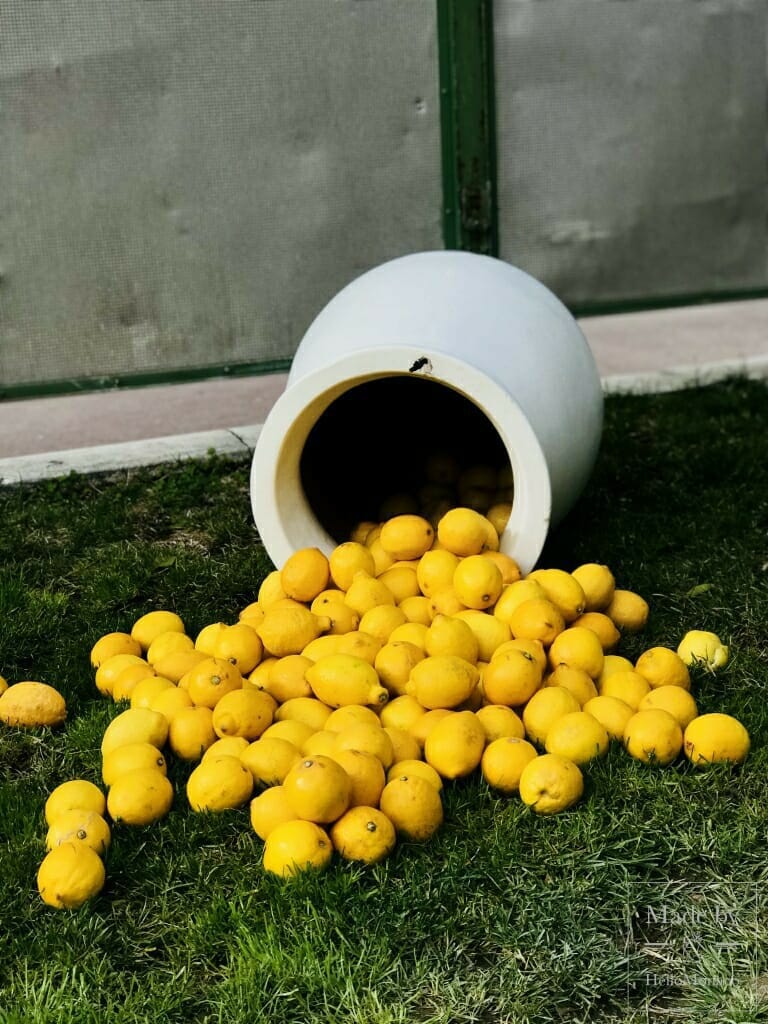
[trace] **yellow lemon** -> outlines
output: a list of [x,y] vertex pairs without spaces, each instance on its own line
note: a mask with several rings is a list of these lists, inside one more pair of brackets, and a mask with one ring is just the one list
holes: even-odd
[[393,753],[393,761],[416,759],[422,757],[422,751],[421,746],[410,731],[392,727],[385,727],[384,731],[390,739],[392,743]]
[[90,653],[90,661],[93,668],[98,669],[103,662],[116,655],[125,654],[140,656],[142,652],[140,643],[125,632],[111,632],[101,637],[93,646]]
[[624,747],[631,756],[640,761],[666,765],[672,762],[679,754],[683,745],[683,733],[677,720],[664,709],[639,710],[629,720],[624,731]]
[[405,776],[414,776],[422,778],[440,792],[443,787],[442,779],[438,773],[432,766],[421,760],[416,758],[403,760],[392,765],[387,774],[387,782],[391,782],[396,779]]
[[690,692],[679,686],[672,685],[654,687],[640,702],[638,710],[643,711],[656,708],[663,710],[672,715],[683,729],[698,715],[698,709],[695,701]]
[[459,611],[466,610],[466,606],[461,601],[452,586],[434,593],[430,599],[430,606],[431,614],[433,619],[439,614],[450,616],[455,616]]
[[592,679],[599,677],[603,667],[604,656],[602,646],[598,637],[592,630],[582,627],[571,626],[560,633],[553,641],[549,649],[548,658],[550,666],[554,669],[561,665],[566,665],[586,671]]
[[348,807],[351,796],[351,780],[344,770],[334,759],[321,755],[317,755],[298,762],[289,772],[282,783],[288,802],[300,818],[320,824],[331,823],[341,816]]
[[527,736],[535,745],[544,746],[550,729],[558,719],[567,714],[580,711],[580,707],[578,702],[571,692],[561,687],[555,686],[544,688],[536,692],[530,699],[523,710],[522,717]]
[[424,659],[425,653],[421,648],[407,641],[398,641],[384,645],[376,656],[374,666],[382,685],[386,688],[390,695],[397,696],[405,695],[410,674],[415,665]]
[[410,730],[412,734],[419,744],[422,749],[427,738],[434,727],[445,718],[457,712],[447,709],[440,708],[427,711],[413,724]]
[[91,811],[102,816],[106,809],[106,802],[104,794],[95,784],[87,780],[79,779],[73,779],[65,782],[56,787],[50,794],[47,799],[44,810],[45,821],[49,826],[61,815],[71,810]]
[[237,757],[241,757],[242,753],[248,748],[249,742],[243,737],[234,736],[232,737],[224,737],[215,741],[211,746],[207,748],[201,760],[209,759],[223,755]]
[[301,722],[316,730],[321,730],[325,728],[325,724],[332,710],[329,706],[312,697],[298,697],[287,700],[278,707],[274,715],[275,721],[293,720]]
[[686,665],[701,664],[713,671],[723,667],[728,663],[729,650],[715,633],[697,630],[687,632],[678,647],[677,653]]
[[158,748],[146,742],[137,742],[118,747],[109,753],[103,758],[102,769],[102,778],[105,785],[110,787],[119,776],[143,769],[155,769],[167,775],[166,759]]
[[145,665],[149,664],[142,658],[132,654],[117,654],[102,661],[95,675],[95,682],[98,690],[105,695],[111,695],[115,682],[123,670],[131,665]]
[[294,654],[299,654],[330,625],[330,620],[321,616],[317,616],[302,606],[278,606],[267,609],[264,619],[257,628],[257,632],[267,652],[279,658]]
[[358,629],[360,622],[360,615],[339,599],[323,601],[317,599],[313,602],[310,610],[315,614],[327,618],[330,623],[329,630],[329,635],[341,636]]
[[155,675],[150,675],[140,680],[133,686],[130,696],[131,707],[149,709],[153,700],[164,691],[177,689],[169,679]]
[[182,619],[175,613],[165,610],[156,610],[141,616],[133,625],[131,631],[132,638],[138,642],[144,651],[148,650],[154,640],[162,634],[169,632],[185,633],[185,628]]
[[631,591],[617,589],[610,603],[604,611],[610,617],[621,632],[631,634],[641,631],[646,624],[649,612],[648,604],[641,596]]
[[372,806],[359,805],[351,808],[331,827],[330,834],[334,847],[344,859],[362,862],[366,864],[378,863],[391,853],[396,843],[396,835],[394,825],[381,811]]
[[745,727],[735,718],[727,714],[713,713],[699,716],[689,723],[684,732],[684,747],[686,756],[694,765],[701,766],[709,764],[726,762],[739,763],[744,761],[750,749],[750,737]]
[[573,806],[582,796],[584,787],[583,776],[578,766],[569,760],[554,754],[547,753],[532,760],[524,767],[520,777],[519,790],[522,801],[537,813],[552,814],[560,812]]
[[492,606],[501,594],[503,583],[502,573],[496,564],[482,555],[474,555],[461,559],[454,573],[452,584],[454,590],[463,604],[472,609],[484,610]]
[[37,681],[23,681],[10,686],[0,695],[0,721],[7,725],[27,728],[59,725],[66,719],[66,704],[63,696],[53,687]]
[[607,608],[613,597],[615,589],[615,578],[607,566],[595,563],[587,563],[576,568],[571,575],[580,585],[585,597],[585,608],[587,612],[600,612]]
[[619,632],[612,620],[606,615],[600,612],[585,612],[572,623],[572,627],[582,627],[590,629],[597,635],[604,652],[612,650],[618,644],[621,637]]
[[392,728],[409,732],[416,720],[425,713],[425,709],[414,697],[404,694],[390,701],[381,710],[380,719],[381,725],[385,728]]
[[581,710],[564,715],[557,719],[548,730],[545,745],[547,752],[566,758],[578,765],[583,765],[594,759],[606,755],[609,745],[609,737],[606,729],[589,713]]
[[173,787],[165,775],[159,770],[150,768],[119,776],[111,785],[107,799],[107,810],[115,823],[138,827],[145,826],[162,818],[170,811],[173,800]]
[[195,640],[194,646],[197,651],[210,657],[214,656],[216,642],[220,634],[228,627],[226,623],[219,621],[205,626],[198,634]]
[[584,704],[583,709],[599,722],[605,729],[611,739],[623,741],[626,725],[636,711],[623,701],[615,697],[599,695],[592,698]]
[[506,653],[510,650],[519,650],[531,656],[540,668],[542,675],[548,668],[547,653],[542,643],[537,640],[530,640],[522,638],[513,638],[500,646],[494,652],[491,660]]
[[177,683],[198,664],[206,660],[210,656],[196,649],[191,651],[178,651],[165,655],[156,662],[154,667],[156,674]]
[[326,832],[315,823],[304,820],[295,820],[281,823],[272,828],[266,838],[263,859],[263,866],[266,871],[282,878],[290,878],[306,870],[320,870],[326,867],[331,860],[333,848],[330,838]]
[[209,707],[195,706],[178,712],[170,722],[169,731],[169,742],[171,749],[176,756],[185,761],[199,761],[205,752],[218,738],[213,726],[213,713]]
[[144,742],[161,749],[167,740],[169,727],[168,722],[163,715],[146,708],[130,708],[117,716],[108,726],[103,735],[101,746],[102,757],[121,746],[129,743]]
[[356,630],[337,638],[338,642],[336,653],[348,655],[365,660],[373,666],[376,658],[383,645],[379,639],[361,630]]
[[533,599],[520,603],[506,620],[512,633],[513,637],[540,641],[546,648],[550,645],[566,626],[562,615],[556,606],[547,599]]
[[364,520],[357,523],[350,534],[350,540],[359,543],[365,543],[367,536],[380,525],[371,520]]
[[538,756],[534,746],[520,737],[507,736],[496,739],[487,746],[483,753],[481,761],[481,772],[488,785],[506,794],[510,794],[518,791],[522,771],[528,763]]
[[311,757],[319,754],[333,758],[336,752],[336,741],[337,733],[323,729],[313,733],[304,740],[301,746],[301,753],[306,756]]
[[152,665],[167,655],[181,651],[187,651],[194,650],[194,641],[184,633],[172,630],[158,635],[152,642],[147,650],[146,657],[147,662]]
[[381,580],[371,576],[364,572],[357,572],[346,594],[345,603],[362,617],[368,610],[381,605],[396,605],[395,596]]
[[230,662],[216,658],[211,658],[194,666],[189,675],[187,688],[193,703],[197,706],[213,709],[222,697],[229,693],[243,688],[243,681],[242,676],[237,667]]
[[435,725],[427,737],[424,746],[425,760],[444,778],[453,779],[469,775],[479,764],[485,747],[486,735],[482,725],[471,711],[461,711],[450,716]]
[[246,606],[238,615],[238,620],[251,626],[254,630],[263,619],[265,613],[259,602],[255,601]]
[[263,653],[263,645],[256,631],[245,623],[237,623],[222,630],[218,633],[214,645],[214,658],[229,661],[235,665],[243,676],[249,674],[261,660]]
[[212,724],[218,737],[239,736],[251,741],[256,740],[272,722],[276,706],[275,700],[268,694],[261,691],[239,689],[227,694],[218,701],[213,711]]
[[266,729],[262,735],[261,739],[274,738],[285,740],[299,749],[303,749],[305,742],[313,735],[314,731],[312,727],[298,720],[284,720],[275,722]]
[[489,662],[500,646],[511,640],[511,632],[507,624],[487,613],[472,609],[468,609],[457,613],[456,618],[467,623],[474,635],[478,646],[478,660]]
[[273,657],[266,657],[260,663],[244,680],[243,685],[243,689],[250,689],[261,690],[269,692],[269,682],[272,668],[280,659]]
[[359,722],[344,728],[337,733],[336,750],[357,750],[372,754],[380,760],[385,770],[394,762],[394,751],[391,739],[378,722],[374,725],[366,722]]
[[253,829],[262,840],[266,840],[270,833],[279,825],[289,821],[299,820],[293,811],[285,796],[282,786],[274,786],[265,790],[250,801],[250,820]]
[[375,564],[373,556],[370,551],[364,544],[353,541],[348,541],[337,546],[331,553],[329,559],[330,576],[337,587],[344,592],[348,589],[354,578],[355,573],[362,571],[371,576],[375,575]]
[[392,517],[383,524],[379,538],[381,544],[384,550],[397,561],[419,558],[431,548],[434,537],[434,531],[430,523],[420,515],[404,514]]
[[332,757],[344,770],[349,777],[351,786],[349,806],[377,806],[385,784],[385,771],[380,758],[373,753],[363,750],[345,748],[337,745]]
[[510,650],[492,660],[485,668],[483,674],[483,691],[489,703],[515,706],[525,704],[536,692],[542,684],[542,673],[532,654],[519,650]]
[[498,502],[488,508],[487,517],[493,526],[499,537],[505,530],[512,512],[512,506],[511,502]]
[[582,707],[591,699],[597,696],[598,692],[593,680],[587,672],[582,669],[561,664],[544,679],[544,686],[559,686],[570,691]]
[[641,701],[650,691],[651,687],[644,677],[634,671],[619,671],[611,674],[602,683],[599,688],[600,695],[617,697],[634,709],[637,710]]
[[433,615],[430,600],[424,596],[408,597],[401,601],[398,606],[405,616],[407,622],[411,622],[423,625],[428,627],[432,623]]
[[474,664],[478,661],[479,644],[469,624],[460,618],[437,614],[434,618],[425,635],[425,648],[427,655],[432,656],[452,655]]
[[360,630],[368,633],[378,639],[382,645],[386,644],[393,630],[407,622],[405,614],[399,607],[391,605],[381,605],[373,608],[366,612],[360,620]]
[[[505,587],[520,580],[522,576],[520,566],[511,556],[499,551],[485,551],[484,555],[496,564],[502,573],[502,582]],[[497,531],[500,535],[502,531]]]
[[250,770],[239,758],[224,755],[201,762],[192,772],[187,782],[186,791],[190,806],[194,812],[206,811],[219,812],[238,807],[250,800],[253,788],[253,777]]
[[388,817],[395,827],[397,833],[412,841],[425,842],[431,838],[443,822],[443,809],[440,794],[432,783],[417,775],[405,774],[395,778],[385,786],[380,799],[380,809]]
[[[443,548],[461,557],[475,555],[490,547],[488,527],[493,528],[487,519],[471,508],[460,507],[449,510],[440,520],[437,529],[437,536]],[[496,545],[498,548],[498,537]]]
[[59,816],[49,828],[46,838],[46,849],[50,851],[64,842],[82,843],[103,858],[109,846],[111,836],[109,827],[102,816],[93,811],[71,810]]
[[384,572],[395,564],[395,559],[384,550],[377,535],[367,546],[374,561],[374,571],[373,575],[377,576]]
[[509,625],[511,617],[520,604],[529,600],[546,600],[544,589],[534,580],[522,579],[504,586],[500,595],[493,609],[493,615]]
[[386,703],[389,693],[380,683],[376,670],[365,660],[346,654],[337,654],[321,658],[306,671],[306,677],[316,697],[330,707],[339,707],[350,704],[371,705],[376,706]]
[[112,687],[112,697],[115,702],[130,701],[134,691],[139,683],[145,679],[158,677],[155,669],[147,663],[129,665],[119,673]]
[[412,670],[406,689],[407,694],[415,698],[427,710],[453,708],[467,699],[478,682],[479,676],[477,668],[469,662],[459,657],[448,655],[428,656],[416,664]]
[[566,623],[571,623],[586,610],[586,599],[583,589],[577,580],[569,573],[559,569],[539,569],[531,573],[528,579],[538,582],[543,589],[547,598],[558,610]]
[[0,695],[9,687],[7,681],[4,677],[0,676]]
[[280,578],[282,589],[287,596],[295,600],[308,603],[327,587],[330,577],[329,562],[325,555],[316,547],[298,549],[287,559],[281,571]]
[[99,856],[81,843],[64,842],[46,855],[38,871],[37,878],[38,891],[43,901],[50,906],[62,909],[76,909],[102,890],[106,877],[104,866]]
[[257,594],[257,598],[260,606],[265,613],[272,604],[288,596],[283,589],[280,570],[274,570],[268,574],[262,582]]
[[402,642],[408,642],[413,644],[426,653],[426,646],[428,631],[428,627],[420,623],[412,622],[406,622],[392,631],[388,641],[389,643]]
[[418,584],[423,595],[430,598],[440,591],[452,586],[454,572],[459,563],[459,558],[450,551],[443,549],[434,549],[425,553],[421,558],[416,572]]
[[691,686],[690,674],[686,665],[677,653],[667,648],[658,646],[647,650],[640,655],[635,665],[635,670],[647,680],[652,688],[672,686],[686,690],[690,690]]
[[150,709],[161,714],[170,722],[175,716],[180,711],[194,706],[188,692],[176,686],[162,691],[152,698],[149,705]]
[[385,571],[378,577],[388,588],[394,596],[398,605],[404,600],[410,597],[420,596],[420,590],[417,578],[416,571],[411,564],[403,563],[397,563]]
[[525,730],[522,720],[510,707],[503,705],[488,704],[474,712],[485,733],[487,743],[506,737],[516,737],[520,739],[525,738]]
[[599,691],[605,679],[617,672],[630,671],[634,671],[635,667],[629,659],[625,657],[611,654],[604,655],[603,669],[596,682]]

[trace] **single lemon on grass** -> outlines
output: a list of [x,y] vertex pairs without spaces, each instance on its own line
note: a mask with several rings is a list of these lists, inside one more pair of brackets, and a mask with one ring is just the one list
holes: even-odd
[[296,697],[286,700],[278,706],[274,716],[276,721],[291,720],[302,722],[314,729],[323,730],[332,710],[329,706],[313,697]]
[[486,741],[490,743],[498,739],[506,737],[515,737],[521,739],[525,737],[525,728],[521,719],[516,712],[506,705],[487,704],[475,712],[476,717],[482,726],[486,735]]
[[469,624],[460,618],[438,614],[433,619],[425,635],[425,651],[428,656],[438,656],[449,655],[458,657],[473,664],[478,661],[479,644]]
[[686,664],[678,654],[671,650],[662,646],[657,646],[647,650],[640,655],[635,665],[635,670],[647,680],[652,688],[667,686],[675,686],[688,691],[691,687],[690,675]]
[[[376,658],[383,645],[380,639],[361,630],[350,632],[338,637],[337,653],[344,654],[363,659],[373,666]],[[403,628],[409,624],[405,623],[402,627],[396,628]]]
[[548,730],[545,745],[547,753],[556,754],[580,766],[606,754],[609,746],[609,736],[605,728],[590,713],[581,710],[564,715],[557,719]]
[[435,787],[439,793],[443,787],[442,778],[432,766],[421,760],[413,758],[400,761],[391,766],[387,774],[387,782],[391,782],[395,779],[405,776],[416,776],[423,779]]
[[454,573],[452,585],[460,600],[470,609],[484,610],[492,606],[501,594],[503,583],[502,572],[496,564],[482,555],[473,555],[461,559]]
[[130,701],[137,685],[145,679],[158,677],[155,669],[147,663],[128,665],[120,672],[113,684],[111,694],[114,702]]
[[372,753],[362,750],[337,747],[332,757],[344,770],[350,779],[351,787],[349,807],[364,806],[377,806],[386,781],[384,768],[380,758]]
[[431,623],[433,619],[433,615],[430,600],[424,596],[417,595],[417,596],[408,597],[401,601],[398,606],[405,616],[406,621],[420,624],[428,627]]
[[538,640],[533,640],[521,638],[512,638],[504,643],[495,650],[491,659],[492,660],[505,654],[510,650],[519,650],[532,656],[540,668],[542,675],[546,672],[548,668],[547,653],[542,643]]
[[137,742],[118,747],[110,752],[103,758],[102,769],[102,778],[105,785],[109,787],[122,775],[145,769],[154,769],[159,771],[163,774],[167,774],[167,768],[165,759],[161,751],[154,745],[144,742]]
[[714,632],[694,630],[685,634],[677,649],[677,653],[686,665],[701,664],[710,669],[715,670],[723,667],[728,663],[729,649]]
[[302,759],[301,751],[294,745],[286,740],[274,737],[267,737],[249,744],[246,749],[237,755],[241,761],[250,771],[256,784],[262,787],[269,787],[281,784],[292,767]]
[[586,597],[583,589],[577,579],[568,572],[558,569],[539,569],[529,574],[528,579],[537,582],[543,589],[548,600],[556,606],[566,623],[571,623],[586,610]]
[[249,742],[245,738],[237,736],[224,737],[215,741],[211,746],[207,748],[201,760],[209,759],[223,755],[236,757],[240,758],[242,754],[249,746]]
[[425,740],[424,749],[425,760],[444,778],[455,779],[469,775],[480,763],[486,741],[486,736],[482,725],[471,711],[462,711],[454,714],[436,724]]
[[605,608],[605,613],[610,617],[621,633],[633,634],[640,631],[645,627],[649,612],[649,607],[646,601],[637,593],[627,590],[620,590],[616,589],[610,604]]
[[714,763],[740,763],[744,761],[750,749],[750,738],[748,732],[741,722],[729,715],[720,713],[712,713],[699,716],[686,727],[684,735],[684,747],[686,756],[694,765],[701,766]]
[[364,544],[353,541],[347,541],[334,548],[329,557],[329,567],[331,579],[340,590],[346,591],[352,583],[355,573],[362,571],[371,575],[375,575],[375,565],[373,557],[370,551]]
[[132,708],[142,708],[149,709],[154,698],[164,691],[176,689],[173,683],[170,679],[153,674],[140,679],[133,687],[130,694],[130,703]]
[[181,651],[189,651],[194,650],[194,642],[192,638],[183,633],[175,631],[170,631],[158,635],[152,642],[146,652],[146,660],[151,665],[167,655]]
[[544,814],[558,813],[573,806],[582,796],[584,787],[583,776],[578,766],[573,762],[558,755],[548,753],[539,756],[532,760],[524,767],[520,777],[519,790],[523,802],[537,813]]
[[394,748],[391,740],[378,721],[375,725],[364,722],[360,722],[348,726],[337,733],[336,750],[359,750],[372,754],[380,760],[385,770],[394,762]]
[[531,743],[519,737],[507,736],[492,741],[484,750],[481,761],[481,772],[488,785],[506,794],[518,792],[522,771],[528,763],[538,756],[536,749]]
[[591,630],[597,635],[604,653],[613,650],[621,639],[621,635],[614,623],[608,616],[600,612],[585,612],[572,623],[572,627],[583,627]]
[[623,742],[624,732],[627,724],[634,714],[635,710],[619,698],[608,696],[598,695],[585,703],[583,709],[599,722],[605,729],[611,739]]
[[396,834],[394,826],[387,816],[373,806],[358,805],[349,809],[330,829],[330,837],[337,852],[345,859],[371,864],[378,863],[391,853],[396,844]]
[[449,510],[440,520],[437,527],[437,536],[443,548],[460,557],[465,557],[478,554],[489,546],[488,521],[476,511],[470,508],[460,507]]
[[297,601],[309,603],[326,588],[330,579],[329,563],[327,558],[316,546],[297,550],[285,561],[280,574],[280,582],[285,595]]
[[535,744],[539,746],[544,746],[549,731],[554,723],[560,718],[567,714],[580,711],[580,705],[571,692],[561,687],[555,686],[542,688],[533,695],[523,709],[522,718],[528,738]]
[[173,753],[182,760],[192,762],[200,760],[205,752],[218,738],[213,726],[213,713],[209,707],[195,706],[179,711],[170,722],[169,731],[169,744]]
[[441,590],[452,586],[454,572],[459,563],[459,557],[446,549],[437,549],[426,552],[421,558],[416,572],[418,584],[423,595],[429,598]]
[[251,741],[256,740],[272,722],[276,706],[275,700],[266,692],[240,689],[231,692],[222,697],[213,709],[212,724],[218,737],[239,736]]
[[130,654],[136,656],[140,656],[142,652],[140,643],[125,632],[111,632],[101,637],[93,646],[90,653],[90,661],[93,668],[98,669],[103,662],[114,656],[121,654]]
[[38,891],[43,901],[50,906],[60,909],[75,909],[100,892],[104,885],[106,878],[104,866],[99,856],[92,850],[80,843],[65,842],[49,852],[41,863],[37,876]]
[[349,805],[352,787],[350,778],[336,760],[322,755],[304,758],[289,771],[282,784],[288,801],[293,809],[300,818],[320,824],[333,822],[344,813]]
[[420,776],[406,773],[395,778],[384,787],[379,804],[381,811],[388,817],[395,827],[397,833],[412,841],[419,842],[428,841],[441,825],[444,817],[440,794],[433,784]]
[[478,682],[479,674],[476,666],[459,657],[448,655],[430,656],[419,662],[413,668],[405,691],[427,710],[454,708],[467,699]]
[[254,783],[253,774],[239,758],[224,755],[201,762],[192,772],[187,782],[186,791],[190,806],[194,812],[206,811],[219,812],[238,807],[250,800]]
[[645,678],[635,671],[616,671],[603,680],[599,687],[599,694],[616,697],[637,710],[641,701],[651,690],[650,685]]
[[107,810],[115,823],[138,827],[146,826],[162,818],[170,811],[173,800],[173,787],[165,775],[157,769],[152,768],[139,770],[117,777],[110,788],[107,800]]
[[186,633],[182,619],[175,613],[165,610],[156,610],[141,616],[133,625],[130,636],[139,643],[144,651],[148,650],[154,640],[162,634],[168,632]]
[[431,548],[434,538],[434,531],[432,525],[427,520],[420,516],[411,514],[404,514],[392,517],[383,524],[379,538],[381,544],[384,550],[397,561],[415,559],[419,558]]
[[542,675],[538,664],[532,654],[519,650],[510,650],[492,659],[483,672],[483,691],[487,700],[493,704],[516,706],[525,704],[540,688],[542,681]]
[[543,686],[560,686],[570,691],[582,707],[591,699],[597,696],[598,692],[592,677],[583,669],[560,663],[544,680]]
[[155,695],[150,701],[149,705],[150,709],[163,715],[170,723],[175,716],[180,711],[194,706],[190,696],[187,691],[177,686],[174,686]]
[[262,734],[261,738],[276,738],[285,740],[301,750],[305,742],[314,734],[315,730],[305,723],[297,720],[283,720],[272,723]]
[[571,574],[581,587],[585,598],[585,608],[587,612],[602,612],[611,603],[615,590],[615,579],[611,571],[607,566],[596,563],[586,563],[576,568]]
[[266,871],[283,878],[290,878],[305,870],[320,870],[326,867],[331,860],[333,848],[330,838],[326,832],[315,823],[304,820],[293,820],[276,825],[266,837],[263,858],[263,866]]
[[154,666],[156,674],[168,679],[177,684],[197,665],[206,660],[210,656],[195,648],[194,650],[172,652],[157,660]]
[[377,638],[383,646],[387,643],[390,635],[398,626],[402,625],[408,621],[404,613],[399,607],[391,605],[381,605],[373,608],[366,612],[360,620],[360,629]]
[[213,657],[232,662],[238,669],[243,676],[249,674],[261,660],[263,653],[263,645],[255,629],[245,623],[239,623],[226,627],[216,636]]
[[147,708],[129,708],[111,721],[103,735],[101,746],[102,758],[118,747],[129,743],[146,742],[159,749],[163,747],[168,737],[169,725],[167,719],[162,715]]
[[72,779],[60,784],[49,795],[46,801],[44,812],[46,822],[49,826],[61,815],[72,810],[91,811],[103,816],[106,809],[106,800],[102,791],[93,783],[87,780],[79,779]]
[[[384,571],[379,578],[393,594],[398,605],[407,598],[421,595],[415,568],[412,563],[395,563],[392,567]],[[361,623],[361,628],[365,628]]]
[[550,600],[536,598],[520,603],[506,620],[513,637],[540,641],[545,647],[549,647],[555,639],[565,628],[565,621],[560,611]]
[[279,658],[292,654],[300,654],[306,646],[329,627],[330,622],[327,618],[315,615],[305,607],[297,605],[288,607],[284,606],[268,607],[264,618],[256,630],[267,653]]
[[643,762],[664,765],[671,763],[680,753],[683,743],[683,733],[677,720],[666,711],[659,709],[637,711],[628,722],[625,728],[624,739],[624,747],[632,757]]
[[493,615],[508,625],[512,616],[519,605],[528,600],[541,600],[547,598],[543,589],[535,580],[524,579],[516,581],[504,586],[500,595],[493,609]]
[[604,656],[603,649],[598,637],[592,630],[582,627],[572,626],[562,631],[553,641],[548,652],[549,665],[554,669],[561,665],[566,665],[584,670],[593,679],[598,678],[603,668]]
[[456,713],[454,710],[439,708],[427,711],[413,724],[410,730],[422,749],[423,748],[427,738],[436,725],[445,718]]
[[141,656],[130,654],[117,654],[102,661],[95,674],[95,684],[101,694],[111,696],[114,685],[121,672],[130,665],[149,665]]
[[228,693],[243,689],[243,677],[235,665],[228,661],[212,657],[194,667],[189,673],[187,689],[193,702],[197,706],[213,709],[221,698]]
[[378,579],[363,572],[357,572],[346,594],[345,602],[362,617],[369,610],[380,605],[395,605],[396,601],[394,596],[387,586]]
[[638,710],[643,711],[656,708],[666,711],[676,719],[681,728],[685,729],[690,722],[698,716],[698,709],[695,701],[690,692],[677,685],[666,685],[654,688],[640,702]]
[[250,819],[252,828],[261,839],[265,840],[277,825],[290,821],[299,820],[287,801],[282,786],[272,786],[253,798],[250,803]]
[[197,634],[194,644],[196,650],[210,657],[214,656],[216,642],[220,634],[228,627],[226,623],[219,621],[207,625]]
[[397,761],[404,760],[417,759],[421,757],[422,751],[421,746],[410,731],[392,727],[385,727],[384,731],[391,741],[393,753],[393,763]]
[[380,718],[381,726],[386,727],[409,731],[418,718],[425,714],[425,708],[413,697],[405,694],[392,700],[382,708]]
[[511,632],[508,625],[490,614],[473,609],[469,609],[458,612],[455,618],[466,623],[474,634],[478,647],[478,660],[489,662],[500,646],[511,640]]
[[313,733],[304,740],[300,748],[302,754],[308,757],[313,757],[319,754],[333,758],[337,750],[336,745],[337,733],[322,729]]
[[374,666],[381,683],[392,697],[406,696],[406,689],[411,672],[415,665],[424,659],[425,653],[421,648],[407,641],[397,641],[383,646],[376,656]]
[[378,706],[388,700],[388,691],[380,684],[378,676],[373,666],[363,659],[347,654],[337,654],[318,659],[306,672],[306,678],[316,697],[330,707],[336,708],[353,704]]
[[24,681],[9,686],[0,696],[0,721],[9,726],[28,728],[57,726],[66,720],[66,704],[63,696],[53,687],[37,681]]
[[64,842],[82,843],[87,846],[102,858],[110,844],[111,833],[108,825],[102,816],[93,811],[71,810],[57,817],[49,829],[46,838],[46,847],[49,851]]

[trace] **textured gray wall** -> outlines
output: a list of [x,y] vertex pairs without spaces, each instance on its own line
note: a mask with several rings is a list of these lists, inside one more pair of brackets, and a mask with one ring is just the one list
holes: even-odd
[[0,15],[0,384],[289,358],[311,319],[339,288],[370,266],[409,251],[441,247],[441,182],[435,9],[431,0],[260,0],[246,3],[200,0],[2,0]]
[[495,47],[497,86],[501,256],[539,277],[570,303],[646,298],[757,288],[768,286],[766,216],[766,0],[495,0]]

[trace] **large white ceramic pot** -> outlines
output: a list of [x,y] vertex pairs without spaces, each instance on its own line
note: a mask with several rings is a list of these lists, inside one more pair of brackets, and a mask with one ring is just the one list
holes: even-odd
[[478,464],[512,465],[514,498],[510,519],[501,539],[501,549],[516,559],[525,573],[536,564],[551,524],[560,519],[578,497],[593,467],[601,435],[603,402],[600,378],[588,344],[571,314],[546,287],[519,269],[490,257],[454,251],[411,254],[376,267],[342,289],[315,318],[296,352],[286,390],[271,411],[260,433],[252,463],[251,492],[254,519],[269,556],[279,567],[295,549],[315,545],[328,553],[360,520],[375,519],[388,496],[417,488],[430,453],[445,452]]

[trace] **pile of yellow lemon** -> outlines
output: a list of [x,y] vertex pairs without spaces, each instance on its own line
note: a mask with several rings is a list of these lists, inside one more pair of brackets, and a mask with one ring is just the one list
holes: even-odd
[[100,692],[130,706],[111,721],[102,738],[102,778],[108,796],[90,782],[71,779],[53,792],[46,807],[49,851],[37,877],[42,898],[55,906],[77,906],[104,885],[102,857],[110,838],[105,811],[115,824],[145,826],[169,813],[174,797],[163,750],[194,766],[185,791],[192,810],[216,812],[249,804],[251,826],[264,842],[263,867],[280,876],[326,865],[335,849],[343,858],[374,864],[392,851],[398,838],[427,841],[443,822],[442,785],[479,770],[489,786],[505,794],[517,794],[537,813],[551,814],[572,806],[583,792],[582,767],[617,741],[637,760],[667,765],[683,751],[694,764],[741,762],[750,747],[744,726],[726,714],[698,714],[687,666],[698,661],[714,669],[726,663],[729,654],[714,633],[688,632],[677,651],[654,646],[633,662],[611,653],[624,633],[642,630],[649,611],[644,599],[617,587],[608,567],[590,563],[573,570],[539,569],[522,578],[517,563],[498,549],[503,524],[464,506],[448,510],[434,527],[418,514],[398,514],[381,524],[363,523],[327,557],[315,547],[299,550],[267,578],[236,624],[210,623],[193,640],[176,614],[153,611],[137,620],[130,633],[109,633],[90,652]]

